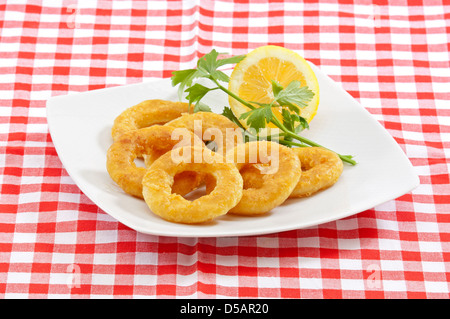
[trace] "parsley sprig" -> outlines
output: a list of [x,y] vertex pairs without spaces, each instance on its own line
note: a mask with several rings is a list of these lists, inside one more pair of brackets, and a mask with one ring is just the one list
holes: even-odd
[[[222,83],[229,83],[229,76],[223,72],[219,68],[226,65],[235,64],[244,59],[245,55],[234,56],[220,59],[217,51],[213,50],[199,59],[196,68],[177,71],[172,72],[172,86],[178,86],[178,95],[181,101],[183,93],[187,93],[186,98],[190,105],[194,105],[194,112],[204,111],[211,112],[210,107],[200,102],[206,94],[214,90],[221,90],[250,109],[237,118],[229,107],[225,107],[222,114],[228,118],[244,130],[245,136],[249,139],[259,139],[258,132],[266,127],[269,122],[281,130],[282,139],[278,139],[279,143],[290,147],[294,146],[303,147],[309,146],[324,147],[319,144],[299,135],[302,130],[309,128],[308,121],[299,115],[300,109],[307,106],[308,102],[313,99],[314,93],[306,86],[301,86],[301,82],[293,80],[284,88],[278,81],[272,80],[273,100],[269,103],[261,103],[253,101],[246,101],[227,89]],[[353,165],[357,164],[352,155],[344,155],[338,154],[343,161]],[[201,78],[210,80],[213,86],[209,87],[194,81]],[[252,130],[245,129],[239,120],[244,120]],[[275,115],[274,110],[280,111],[282,120]],[[265,139],[271,139],[271,136],[266,136]]]

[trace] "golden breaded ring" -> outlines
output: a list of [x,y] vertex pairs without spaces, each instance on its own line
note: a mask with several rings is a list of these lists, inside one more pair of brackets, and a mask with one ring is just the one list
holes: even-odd
[[[183,196],[187,194],[197,188],[202,184],[204,180],[205,174],[189,171],[185,171],[178,174],[174,177],[174,184],[172,188],[173,193],[179,194]],[[146,167],[150,167],[153,162],[161,156],[167,152],[166,147],[158,148],[157,147],[149,150],[148,154],[144,154],[143,156]],[[184,128],[173,128],[178,129],[185,130]],[[194,134],[193,133],[189,131],[190,134]],[[202,142],[201,144],[203,147],[204,145]],[[199,137],[197,141],[200,141]]]
[[265,168],[265,165],[259,164],[255,164],[251,165],[247,165],[243,167],[240,171],[242,178],[243,176],[244,185],[244,189],[253,188],[254,188],[258,189],[262,187],[264,179],[263,180],[263,175],[261,174],[261,170]]
[[114,141],[118,139],[123,134],[126,132],[146,127],[157,124],[164,124],[176,118],[181,116],[182,113],[189,113],[189,103],[168,101],[164,100],[154,99],[144,101],[125,110],[115,119],[112,129],[112,136]]
[[[162,218],[172,222],[192,224],[204,222],[225,214],[240,201],[242,194],[242,179],[236,166],[232,163],[226,163],[225,159],[219,154],[211,151],[204,147],[184,147],[164,154],[151,165],[144,177],[142,182],[143,186],[143,195],[145,200],[151,211]],[[216,180],[216,187],[212,192],[193,201],[190,201],[177,194],[173,194],[171,190],[174,180],[175,175],[186,170],[200,172],[211,175]],[[183,161],[177,160],[177,155],[181,150],[183,157]]]
[[[188,145],[204,145],[202,141],[190,131],[183,129],[178,129],[168,126],[154,125],[154,126],[132,131],[122,134],[110,147],[107,153],[107,170],[112,179],[126,192],[137,197],[142,198],[142,179],[146,171],[145,167],[137,167],[133,161],[138,157],[153,152],[159,154],[163,154],[175,148]],[[192,183],[192,187],[186,189],[186,181],[180,184],[180,188],[176,190],[184,195],[195,188],[201,181],[197,175],[185,176],[191,178]],[[179,178],[183,179],[183,175]]]
[[179,195],[183,196],[187,194],[196,189],[203,184],[204,180],[204,176],[203,174],[191,171],[185,171],[178,174],[174,176],[174,183],[172,187],[172,192]]
[[319,147],[301,147],[293,149],[301,161],[302,171],[302,175],[297,185],[290,196],[291,197],[305,197],[313,194],[320,190],[326,189],[336,183],[343,171],[343,162],[336,153],[327,149]]
[[[262,182],[259,188],[250,188],[244,189],[242,198],[238,205],[231,209],[230,213],[249,215],[260,214],[267,212],[284,202],[289,196],[295,187],[301,175],[301,167],[299,159],[291,149],[274,142],[262,141],[255,141],[239,145],[226,154],[227,161],[234,161],[238,169],[243,169],[246,165],[254,163],[265,163],[271,165],[266,167],[266,174],[261,174]],[[245,153],[245,158],[241,155]]]
[[[318,147],[301,147],[292,149],[300,159],[302,170],[302,174],[290,197],[306,197],[331,186],[336,183],[343,170],[343,165],[342,161],[336,153],[326,149]],[[244,188],[260,188],[263,181],[263,175],[260,171],[261,166],[253,165],[244,168],[241,172],[244,182]]]
[[216,151],[222,155],[225,156],[227,149],[230,149],[243,142],[242,132],[238,126],[223,115],[210,112],[199,112],[191,114],[185,114],[165,124],[175,127],[181,127],[186,128],[192,132],[193,132],[205,142],[208,141],[215,141],[218,147]]

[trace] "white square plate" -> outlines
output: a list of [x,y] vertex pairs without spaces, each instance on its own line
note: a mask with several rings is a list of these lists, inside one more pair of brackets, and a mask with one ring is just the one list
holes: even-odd
[[[144,201],[126,194],[111,180],[106,169],[106,152],[112,142],[111,129],[114,119],[125,109],[147,99],[177,100],[177,90],[171,86],[170,79],[165,79],[62,96],[52,97],[47,104],[47,115],[50,132],[57,152],[66,170],[85,195],[107,213],[127,226],[140,232],[157,235],[185,237],[215,237],[253,235],[272,233],[307,227],[343,218],[374,207],[379,204],[396,198],[410,191],[420,183],[411,164],[400,147],[384,128],[365,109],[337,84],[312,64],[320,86],[320,103],[317,115],[311,123],[311,128],[301,134],[342,154],[353,154],[358,164],[354,166],[345,165],[343,173],[335,185],[308,198],[287,200],[284,204],[264,215],[256,217],[245,217],[228,214],[206,224],[196,225],[187,225],[168,222],[152,213]],[[203,100],[216,112],[220,112],[228,100],[224,93],[213,91]]]

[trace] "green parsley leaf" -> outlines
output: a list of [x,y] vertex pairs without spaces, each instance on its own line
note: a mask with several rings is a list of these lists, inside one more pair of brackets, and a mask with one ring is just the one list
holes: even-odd
[[202,85],[198,83],[197,83],[185,90],[188,94],[186,98],[189,102],[190,105],[194,103],[196,104],[210,91],[216,89],[214,88],[209,88]]
[[313,92],[306,86],[301,86],[300,82],[295,80],[289,83],[289,85],[285,88],[281,90],[282,86],[276,81],[272,80],[272,87],[275,88],[274,93],[274,97],[278,104],[282,106],[286,106],[292,111],[298,114],[300,110],[299,109],[307,106],[309,101],[311,101],[314,96],[314,92]]
[[230,107],[225,106],[221,115],[222,115],[226,117],[231,121],[237,125],[241,128],[244,129],[244,128],[240,122],[237,118],[232,111]]
[[305,129],[309,129],[309,124],[305,118],[301,116],[298,116],[299,125],[295,128],[295,132],[298,133],[304,130]]
[[266,105],[261,104],[262,106],[241,114],[240,119],[246,119],[247,123],[250,127],[255,129],[257,131],[267,126],[265,125],[271,121],[273,117],[272,106],[271,104],[264,104]]
[[229,82],[229,76],[227,75],[223,72],[219,70],[214,70],[214,71],[210,73],[212,77],[216,79],[217,80],[224,82]]
[[277,97],[282,90],[284,89],[282,85],[277,81],[275,80],[271,80],[273,93],[274,93],[274,97]]
[[201,102],[197,102],[195,106],[193,111],[194,113],[201,112],[212,112],[211,108],[207,105]]
[[185,70],[173,71],[172,74],[171,80],[172,86],[176,86],[176,85],[181,83],[184,81],[186,81],[186,78],[193,76],[191,75],[197,71],[196,69],[187,69]]
[[283,125],[287,128],[292,131],[294,131],[297,133],[302,131],[305,129],[309,129],[309,125],[305,118],[297,114],[289,112],[287,109],[283,109],[282,111]]
[[214,48],[212,51],[206,54],[197,61],[197,69],[191,69],[176,71],[172,72],[171,82],[172,80],[172,86],[179,85],[178,90],[178,96],[181,101],[182,99],[183,92],[187,92],[186,87],[190,88],[195,79],[200,78],[206,78],[224,82],[229,82],[229,76],[223,72],[216,69],[224,65],[237,63],[243,59],[245,55],[234,56],[218,60],[219,54]]
[[209,73],[216,70],[217,68],[217,58],[219,54],[214,48],[213,50],[198,60],[197,67],[198,69],[202,69]]
[[283,124],[287,129],[291,131],[294,129],[295,123],[295,117],[294,119],[292,115],[295,115],[291,113],[290,114],[289,110],[283,108],[282,110],[282,114]]
[[236,55],[238,56],[233,56],[228,58],[220,59],[217,62],[217,67],[218,67],[229,64],[234,64],[238,63],[243,60],[246,56],[247,55]]
[[198,76],[198,70],[194,69],[186,69],[188,70],[173,71],[172,74],[171,80],[172,82],[172,86],[175,86],[179,84],[178,93],[179,100],[183,99],[182,98],[182,93],[183,93],[186,86],[191,86],[192,84],[193,79]]

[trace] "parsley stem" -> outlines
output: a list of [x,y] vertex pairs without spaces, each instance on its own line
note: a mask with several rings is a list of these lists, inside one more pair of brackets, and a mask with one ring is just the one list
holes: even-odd
[[[286,135],[296,139],[310,146],[326,148],[321,145],[297,134],[289,130],[279,121],[277,117],[274,116],[271,121],[271,122],[286,134]],[[226,88],[221,85],[217,80],[212,77],[209,78],[218,86],[218,88],[244,105],[252,110],[256,108],[250,103],[244,100]],[[348,155],[342,155],[337,153],[341,160],[348,163],[352,165],[356,165],[356,161],[352,159],[352,156]],[[287,143],[294,146],[304,146],[304,145],[290,141],[284,141]]]
[[[286,141],[284,140],[285,143],[290,145],[292,146],[305,147],[305,143],[306,144],[310,146],[319,147],[323,147],[321,148],[329,149],[325,147],[306,138],[300,136],[294,133],[290,132],[287,134],[298,140],[302,142],[303,144],[298,143],[290,141]],[[357,163],[356,161],[352,159],[352,156],[348,155],[342,155],[338,153],[336,153],[341,159],[342,161],[347,162],[347,163],[352,165],[356,165]],[[281,144],[281,139],[280,142]]]
[[307,144],[292,142],[294,141],[284,140],[279,140],[279,143],[285,145],[289,146],[306,147],[310,147],[306,145]]
[[[316,147],[320,147],[329,149],[317,143],[299,135],[289,130],[275,117],[273,117],[271,122],[274,124],[283,131],[286,135],[296,139],[300,141],[305,144]],[[351,156],[347,155],[342,155],[338,153],[336,153],[341,159],[343,161],[348,163],[352,165],[356,165],[356,161],[353,160]],[[301,146],[303,147],[304,145],[297,143],[291,142],[292,141],[287,141],[285,142],[290,142],[290,144],[296,146]]]

